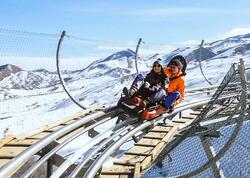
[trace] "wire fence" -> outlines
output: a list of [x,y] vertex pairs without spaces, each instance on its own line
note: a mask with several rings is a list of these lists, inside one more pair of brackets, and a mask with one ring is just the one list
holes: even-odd
[[[81,109],[70,100],[63,89],[57,73],[56,62],[56,55],[57,47],[61,34],[52,34],[28,32],[0,28],[0,139],[10,135],[21,138],[32,133],[41,128],[79,112]],[[118,101],[122,87],[129,85],[135,74],[134,52],[137,42],[122,42],[98,40],[78,37],[66,34],[61,47],[60,54],[60,70],[63,78],[72,96],[85,107],[90,107],[97,104],[109,104]]]
[[[211,100],[198,117],[193,126],[183,137],[184,140],[172,150],[169,153],[166,148],[165,152],[161,153],[160,158],[143,176],[144,178],[155,177],[183,177],[187,176],[202,177],[219,177],[223,175],[226,177],[250,177],[250,170],[248,166],[249,162],[250,144],[249,140],[250,128],[249,115],[246,115],[246,83],[240,79],[240,74],[236,64],[234,64],[228,72],[217,91],[214,94]],[[216,130],[220,132],[220,136],[217,138],[207,136],[203,136],[195,129],[202,124],[209,130]],[[209,157],[205,148],[205,142],[208,143],[207,147],[209,147],[213,155]],[[233,95],[230,99],[220,99],[224,96],[228,96]],[[243,119],[245,120],[242,127],[240,126]],[[206,168],[205,165],[209,165]],[[235,140],[233,139],[237,136]],[[193,174],[192,172],[197,172]]]

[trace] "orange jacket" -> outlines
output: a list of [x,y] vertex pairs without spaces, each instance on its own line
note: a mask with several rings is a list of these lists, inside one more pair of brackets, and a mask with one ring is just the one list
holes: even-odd
[[[171,93],[176,91],[180,92],[180,96],[181,95],[179,99],[177,100],[175,104],[179,104],[183,99],[184,101],[185,87],[185,81],[184,76],[181,76],[172,80],[170,79],[175,77],[176,77],[176,76],[172,74],[172,73],[169,69],[169,67],[167,67],[163,69],[166,75],[169,77],[170,81],[170,82],[167,89],[166,89],[168,93]],[[181,75],[180,73],[178,76]]]

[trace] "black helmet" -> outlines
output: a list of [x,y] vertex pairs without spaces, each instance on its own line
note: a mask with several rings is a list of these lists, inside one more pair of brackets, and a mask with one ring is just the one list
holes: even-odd
[[172,65],[174,65],[180,68],[181,71],[183,68],[183,64],[179,61],[181,60],[175,59],[174,59],[171,64]]
[[186,72],[187,64],[186,60],[183,56],[179,55],[177,55],[173,57],[170,61],[167,66],[169,67],[170,65],[174,65],[178,66],[181,70],[184,76],[185,74],[186,76]]

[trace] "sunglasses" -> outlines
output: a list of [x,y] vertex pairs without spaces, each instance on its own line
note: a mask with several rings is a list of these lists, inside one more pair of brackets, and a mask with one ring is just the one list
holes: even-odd
[[159,65],[155,65],[152,67],[161,67],[161,65],[157,64]]

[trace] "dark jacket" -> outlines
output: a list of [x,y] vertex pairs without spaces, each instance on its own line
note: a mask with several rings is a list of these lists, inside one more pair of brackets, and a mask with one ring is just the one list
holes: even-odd
[[155,73],[153,69],[152,68],[151,72],[146,75],[144,82],[148,82],[150,83],[150,87],[151,87],[155,86],[159,88],[164,87],[165,87],[166,83],[166,79],[167,77],[162,69],[162,72],[159,74]]
[[[161,88],[163,87],[165,90],[166,80],[167,77],[163,71],[159,74],[155,73],[153,69],[152,69],[150,73],[147,74],[144,80],[144,84],[139,90],[139,94],[143,96],[144,97],[148,97],[150,96]],[[146,89],[145,84],[147,81],[150,85],[148,89],[147,87]]]

